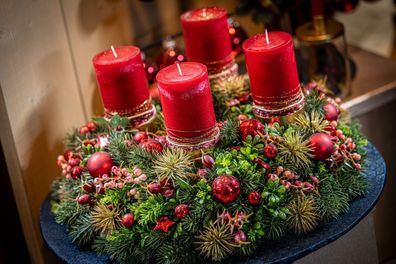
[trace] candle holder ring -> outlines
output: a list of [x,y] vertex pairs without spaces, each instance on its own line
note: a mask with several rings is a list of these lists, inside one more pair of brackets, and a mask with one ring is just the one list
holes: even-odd
[[[216,125],[207,132],[201,135],[194,137],[183,137],[179,135],[182,132],[187,133],[191,133],[191,131],[175,131],[168,129],[166,138],[168,146],[173,147],[181,148],[189,151],[193,151],[202,149],[206,149],[214,145],[219,141],[220,137],[220,128]],[[195,132],[201,132],[199,131],[192,131]]]

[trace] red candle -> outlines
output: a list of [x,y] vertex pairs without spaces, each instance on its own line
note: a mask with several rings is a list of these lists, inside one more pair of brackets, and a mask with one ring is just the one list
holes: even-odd
[[136,127],[152,120],[155,115],[155,109],[151,103],[147,82],[139,48],[132,46],[124,46],[111,50],[107,50],[96,55],[93,59],[93,63],[105,111],[105,118],[111,118],[116,112],[120,115],[131,119],[132,126]]
[[233,62],[231,43],[228,31],[227,16],[227,12],[224,8],[216,7],[209,7],[189,11],[181,15],[181,22],[183,30],[184,41],[186,50],[186,54],[189,61],[194,61],[202,63],[206,65],[209,72],[216,72],[220,70]]
[[178,65],[174,64],[160,70],[156,77],[167,131],[167,139],[170,144],[180,147],[192,149],[196,149],[208,146],[216,142],[218,138],[218,129],[215,116],[208,76],[207,68],[203,64],[194,62],[186,62]]
[[304,104],[304,99],[300,87],[294,52],[293,43],[291,35],[285,32],[271,32],[267,35],[261,34],[251,37],[243,43],[243,48],[250,80],[254,112],[259,117],[281,116],[290,114],[302,108]]

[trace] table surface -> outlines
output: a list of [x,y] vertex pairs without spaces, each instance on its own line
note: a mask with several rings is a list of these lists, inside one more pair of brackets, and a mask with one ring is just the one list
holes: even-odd
[[[341,215],[336,219],[330,222],[322,224],[313,232],[303,236],[289,235],[283,239],[265,244],[253,255],[249,257],[233,257],[223,263],[287,263],[300,258],[330,243],[349,231],[351,229],[370,212],[378,200],[383,190],[386,177],[386,168],[385,163],[381,155],[373,145],[369,143],[368,147],[367,166],[368,170],[365,171],[369,184],[368,194],[363,198],[353,201],[348,212]],[[66,227],[56,223],[53,215],[50,210],[50,201],[48,197],[42,205],[40,216],[40,226],[43,237],[48,246],[60,259],[66,263],[93,264],[108,263],[109,259],[104,256],[98,256],[92,251],[78,249],[71,241],[71,237],[67,235]]]

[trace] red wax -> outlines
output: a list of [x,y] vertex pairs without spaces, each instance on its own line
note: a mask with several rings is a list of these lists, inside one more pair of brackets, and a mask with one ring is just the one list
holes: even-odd
[[194,62],[185,62],[179,64],[183,75],[180,75],[176,64],[171,65],[159,71],[160,72],[156,75],[165,122],[168,132],[177,137],[191,138],[201,136],[213,129],[216,125],[216,120],[212,100],[211,91],[208,78],[207,68],[203,64]]
[[228,31],[227,16],[227,12],[224,8],[216,7],[209,7],[189,11],[181,15],[181,21],[187,58],[190,61],[195,61],[205,64],[208,68],[209,72],[216,71],[232,62],[232,53],[231,43]]
[[93,59],[93,63],[95,70],[97,79],[100,89],[102,99],[104,106],[106,112],[112,113],[117,112],[121,115],[135,114],[136,108],[140,107],[142,103],[149,99],[149,92],[143,64],[139,48],[132,46],[116,47],[117,59],[110,49],[96,55]]
[[[244,42],[243,47],[249,76],[251,85],[252,96],[256,105],[262,106],[266,109],[279,110],[285,109],[296,101],[296,97],[301,99],[301,95],[292,38],[291,35],[285,32],[268,32],[269,44],[266,42],[266,38],[264,34],[255,35]],[[273,115],[282,115],[284,114],[276,113]]]

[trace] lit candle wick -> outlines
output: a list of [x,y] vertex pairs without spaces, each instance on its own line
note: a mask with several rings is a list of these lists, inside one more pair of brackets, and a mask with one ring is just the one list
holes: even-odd
[[111,49],[114,56],[116,59],[118,56],[118,55],[115,50],[113,45],[111,45]]
[[182,72],[181,68],[179,64],[179,63],[176,62],[176,65],[178,69],[178,71],[181,77],[183,75]]
[[268,32],[266,28],[265,31],[266,44],[269,45],[270,43],[268,35]]

